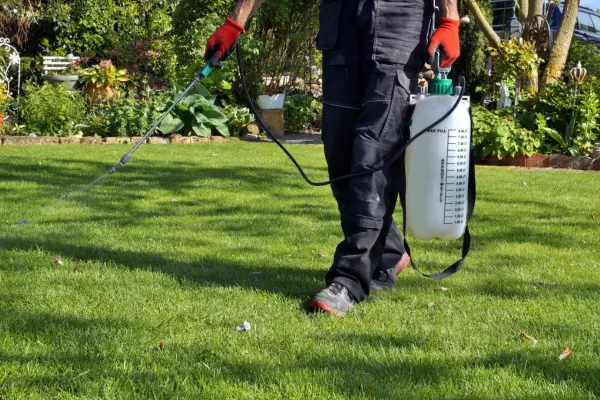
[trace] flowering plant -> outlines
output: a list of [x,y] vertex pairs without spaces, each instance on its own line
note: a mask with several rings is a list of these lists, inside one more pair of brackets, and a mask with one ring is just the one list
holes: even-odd
[[127,71],[124,69],[119,70],[113,65],[111,60],[103,60],[97,65],[92,66],[92,67],[79,70],[80,78],[83,83],[86,83],[98,88],[105,87],[117,87],[128,81]]
[[12,98],[6,84],[2,83],[0,83],[0,115],[4,114],[8,106],[10,99]]

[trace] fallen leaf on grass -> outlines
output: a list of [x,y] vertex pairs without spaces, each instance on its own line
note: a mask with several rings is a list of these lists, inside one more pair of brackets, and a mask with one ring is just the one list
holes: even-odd
[[326,253],[323,253],[319,252],[316,254],[320,257],[324,258],[328,256]]
[[247,331],[251,329],[251,325],[246,321],[243,322],[243,323],[235,328],[235,331],[239,332],[243,332]]
[[433,308],[435,304],[434,302],[431,302],[426,305],[430,308]]
[[566,348],[558,357],[560,361],[561,361],[568,357],[572,354],[572,350],[570,348]]
[[161,340],[159,343],[159,348],[160,350],[164,350],[164,340]]
[[591,216],[594,221],[596,218],[596,217],[597,216],[593,215]]
[[64,265],[63,261],[62,261],[60,256],[57,256],[55,260],[55,263],[59,265]]
[[81,269],[79,265],[78,265],[76,266],[75,266],[73,270],[79,272],[81,271]]
[[443,292],[445,292],[449,290],[448,288],[444,287],[440,287],[439,290]]
[[528,341],[532,342],[533,344],[537,344],[537,340],[533,337],[527,334],[525,331],[521,331],[521,336]]
[[170,201],[173,203],[178,201],[178,200],[174,198]]

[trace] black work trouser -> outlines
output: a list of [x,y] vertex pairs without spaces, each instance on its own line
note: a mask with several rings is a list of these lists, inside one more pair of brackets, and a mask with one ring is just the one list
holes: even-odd
[[[431,0],[320,0],[320,27],[316,46],[323,51],[323,93],[324,97],[322,131],[326,159],[330,178],[379,167],[401,145],[407,131],[404,121],[409,95],[416,87],[418,73],[423,63],[432,10]],[[344,240],[337,246],[332,267],[326,277],[326,283],[338,282],[344,285],[358,301],[364,300],[370,291],[370,279],[379,272],[396,266],[405,252],[402,236],[392,216],[397,200],[400,185],[404,175],[403,164],[399,162],[384,170],[332,184],[333,194],[338,203]]]

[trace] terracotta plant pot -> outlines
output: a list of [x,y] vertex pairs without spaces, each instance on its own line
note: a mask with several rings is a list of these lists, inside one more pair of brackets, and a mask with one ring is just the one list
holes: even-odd
[[499,159],[496,157],[491,155],[487,155],[483,161],[483,163],[487,165],[498,166],[503,166],[507,165],[506,160],[507,159]]
[[505,158],[507,165],[525,167],[541,168],[545,168],[549,166],[549,157],[538,153],[535,153],[530,156],[520,155],[513,157],[507,157]]
[[1,131],[3,124],[4,118],[4,114],[0,114],[0,131]]
[[115,96],[115,94],[112,88],[108,86],[104,86],[98,87],[92,84],[88,84],[86,88],[86,95],[88,98],[91,105],[94,106],[98,104],[101,100],[107,98],[111,98]]

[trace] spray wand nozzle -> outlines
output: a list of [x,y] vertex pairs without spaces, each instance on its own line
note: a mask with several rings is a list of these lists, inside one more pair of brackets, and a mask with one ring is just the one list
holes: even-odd
[[115,172],[124,165],[128,162],[132,154],[131,152],[123,156],[119,162],[120,163],[115,164],[108,172],[109,175]]

